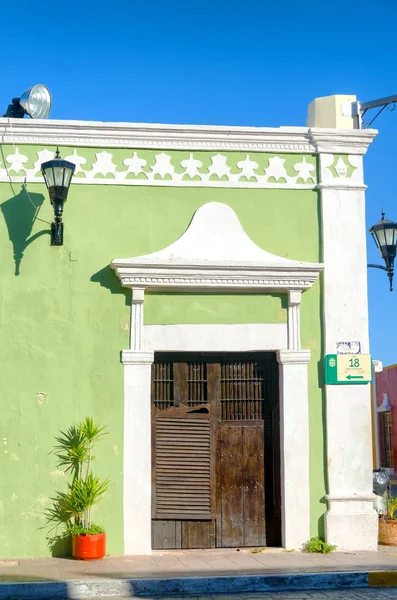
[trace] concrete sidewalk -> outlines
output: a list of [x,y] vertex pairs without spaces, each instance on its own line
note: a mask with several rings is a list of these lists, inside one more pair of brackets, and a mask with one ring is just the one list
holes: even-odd
[[201,577],[301,573],[308,573],[390,571],[397,571],[397,547],[389,549],[385,547],[382,551],[348,553],[336,552],[326,555],[297,552],[289,552],[267,549],[260,552],[249,550],[209,550],[155,551],[149,556],[110,556],[98,561],[79,561],[63,558],[21,559],[0,560],[0,582],[41,581],[64,581],[92,579],[104,579],[192,577]]
[[334,553],[324,555],[278,551],[266,549],[260,552],[249,550],[216,550],[156,551],[150,556],[109,556],[102,560],[89,562],[57,558],[0,560],[0,600],[37,598],[79,598],[113,596],[140,596],[182,594],[201,594],[241,592],[256,592],[272,590],[321,589],[397,585],[397,547],[376,552]]

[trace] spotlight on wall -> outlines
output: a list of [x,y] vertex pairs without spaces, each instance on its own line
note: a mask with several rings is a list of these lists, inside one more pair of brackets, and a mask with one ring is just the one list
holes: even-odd
[[52,101],[51,95],[47,87],[42,84],[38,84],[24,91],[20,98],[13,98],[11,103],[8,107],[7,112],[2,116],[13,118],[23,118],[25,114],[34,119],[46,119],[51,111]]
[[42,164],[41,169],[49,194],[51,203],[54,209],[55,220],[51,225],[51,245],[58,246],[63,245],[63,233],[64,225],[62,221],[63,206],[67,199],[69,188],[73,174],[75,170],[75,164],[62,159],[57,148],[55,158]]

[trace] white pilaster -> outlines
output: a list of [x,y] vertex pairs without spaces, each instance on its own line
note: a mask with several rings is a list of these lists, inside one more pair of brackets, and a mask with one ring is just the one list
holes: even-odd
[[136,352],[129,350],[122,352],[122,361],[124,365],[124,553],[128,555],[142,555],[151,553],[151,413],[150,406],[151,368],[154,358],[154,352]]
[[135,351],[139,351],[142,350],[143,321],[144,289],[140,288],[133,288],[132,291],[131,319],[130,338],[130,348]]
[[298,350],[301,348],[300,325],[300,305],[302,296],[302,292],[293,290],[294,291],[289,291],[288,298],[288,348],[291,349]]
[[310,497],[309,474],[309,425],[308,402],[308,384],[307,365],[310,359],[310,350],[284,350],[277,353],[280,373],[280,421],[281,473],[282,519],[282,543],[285,548],[298,550],[310,537]]
[[[325,354],[335,353],[337,341],[360,340],[363,354],[369,351],[367,292],[367,270],[364,189],[361,156],[349,156],[348,162],[355,168],[350,179],[343,170],[341,161],[338,177],[332,177],[330,166],[335,158],[320,154],[323,253],[324,273],[324,320]],[[378,523],[376,513],[373,508],[372,481],[372,448],[370,385],[327,385],[326,390],[326,409],[328,476],[328,511],[325,518],[326,539],[329,543],[337,545],[339,550],[375,550],[377,546]]]

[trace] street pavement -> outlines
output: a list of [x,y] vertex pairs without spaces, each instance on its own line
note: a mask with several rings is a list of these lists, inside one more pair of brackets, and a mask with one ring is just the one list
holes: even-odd
[[[161,600],[390,600],[397,599],[397,588],[368,588],[370,589],[336,590],[328,590],[320,591],[310,590],[306,591],[257,593],[226,594],[222,594],[199,596],[182,596],[162,597]],[[145,597],[145,600],[158,600],[158,597],[153,596],[151,597]],[[132,600],[130,598],[125,600]]]

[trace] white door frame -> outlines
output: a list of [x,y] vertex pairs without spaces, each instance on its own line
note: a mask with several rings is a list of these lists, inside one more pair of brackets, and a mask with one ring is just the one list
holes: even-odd
[[[310,359],[310,350],[302,350],[300,346],[300,307],[302,292],[312,286],[322,268],[322,264],[294,261],[270,254],[255,245],[244,231],[234,211],[226,205],[218,203],[208,203],[199,208],[183,236],[168,248],[150,255],[126,259],[117,259],[111,262],[123,285],[132,289],[130,349],[122,352],[124,374],[124,554],[149,554],[151,550],[151,368],[155,351],[209,351],[213,352],[276,351],[280,369],[281,488],[282,504],[282,544],[287,549],[299,549],[310,536],[309,432],[307,365]],[[144,326],[143,313],[145,289],[201,292],[206,291],[216,292],[228,290],[241,293],[288,293],[288,316],[286,324],[249,324],[227,325],[192,324]]]

